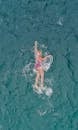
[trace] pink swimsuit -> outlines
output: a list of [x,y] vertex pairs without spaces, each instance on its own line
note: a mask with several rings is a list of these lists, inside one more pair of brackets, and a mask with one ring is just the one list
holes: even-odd
[[37,70],[40,66],[41,68],[41,62],[39,61],[38,60],[35,64],[35,69]]

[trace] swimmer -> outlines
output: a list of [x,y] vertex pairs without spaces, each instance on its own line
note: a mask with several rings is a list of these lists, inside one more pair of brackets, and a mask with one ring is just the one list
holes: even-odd
[[42,57],[42,51],[40,50],[38,50],[37,45],[37,41],[35,41],[34,54],[35,52],[35,65],[36,75],[35,84],[35,88],[38,89],[39,87],[39,79],[40,81],[40,86],[42,90],[44,87],[44,68],[43,70],[41,63],[42,65],[42,61],[46,60],[47,58],[51,56],[52,55],[48,55],[44,57]]

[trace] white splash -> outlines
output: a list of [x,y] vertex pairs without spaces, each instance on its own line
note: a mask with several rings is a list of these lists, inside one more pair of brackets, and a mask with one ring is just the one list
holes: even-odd
[[40,116],[44,116],[47,112],[47,110],[43,111],[39,110],[37,111]]
[[58,25],[62,26],[63,24],[63,17],[59,17],[59,20],[57,22]]
[[46,88],[45,94],[49,97],[51,97],[53,93],[53,92],[52,88]]
[[33,66],[33,63],[29,62],[31,63],[26,64],[25,67],[24,67],[22,72],[23,76],[27,77],[25,78],[29,77],[33,77],[33,68],[32,70]]

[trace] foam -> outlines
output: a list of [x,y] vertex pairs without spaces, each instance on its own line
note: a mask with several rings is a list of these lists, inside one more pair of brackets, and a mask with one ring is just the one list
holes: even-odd
[[53,92],[53,91],[50,87],[45,89],[45,93],[48,97],[52,96]]
[[53,62],[53,56],[51,54],[51,56],[47,58],[47,59],[42,62],[42,68],[43,66],[44,71],[47,71],[50,67]]
[[41,87],[37,88],[35,88],[34,84],[33,87],[34,92],[36,92],[38,94],[43,94],[49,97],[51,97],[53,93],[53,92],[52,88],[46,86],[42,89]]

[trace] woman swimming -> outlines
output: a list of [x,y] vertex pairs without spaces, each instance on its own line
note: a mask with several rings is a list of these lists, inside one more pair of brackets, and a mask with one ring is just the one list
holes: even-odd
[[44,70],[42,66],[42,61],[46,60],[47,58],[51,56],[52,55],[48,55],[44,57],[42,57],[42,52],[41,51],[37,49],[37,41],[35,41],[35,46],[34,50],[35,56],[35,65],[36,75],[35,84],[35,88],[38,88],[39,86],[39,80],[41,80],[40,86],[43,90],[44,84]]

